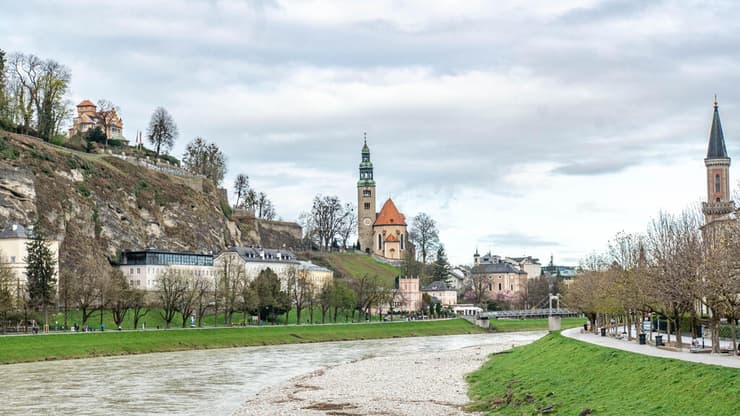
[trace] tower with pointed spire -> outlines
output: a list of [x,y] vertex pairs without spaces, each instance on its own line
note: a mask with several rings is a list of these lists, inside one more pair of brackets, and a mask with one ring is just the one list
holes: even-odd
[[358,240],[361,250],[371,254],[373,245],[373,225],[376,219],[376,188],[373,176],[373,166],[370,157],[370,151],[367,143],[366,132],[364,135],[364,145],[361,152],[361,162],[359,166],[359,179],[357,184],[358,206],[357,214],[358,222]]
[[705,217],[705,224],[708,224],[728,214],[734,212],[735,208],[734,203],[730,198],[730,186],[729,169],[731,160],[727,153],[724,137],[719,115],[717,99],[715,94],[713,119],[710,131],[707,155],[704,161],[707,171],[707,201],[702,204],[702,210]]

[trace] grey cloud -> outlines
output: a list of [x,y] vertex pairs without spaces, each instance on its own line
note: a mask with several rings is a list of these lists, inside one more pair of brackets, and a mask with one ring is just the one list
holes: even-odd
[[627,161],[590,161],[588,162],[579,162],[567,164],[552,170],[552,172],[558,174],[584,176],[601,175],[621,172],[632,164]]

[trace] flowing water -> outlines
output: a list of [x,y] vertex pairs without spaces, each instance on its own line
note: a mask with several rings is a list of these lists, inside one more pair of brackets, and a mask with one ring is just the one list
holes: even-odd
[[214,416],[231,414],[246,400],[255,397],[261,390],[277,386],[292,378],[324,367],[336,365],[374,356],[390,356],[432,351],[454,350],[472,346],[496,344],[511,345],[512,341],[537,338],[529,334],[503,334],[462,335],[321,343],[206,350],[19,364],[0,366],[2,381],[2,400],[0,414],[5,415],[204,415]]

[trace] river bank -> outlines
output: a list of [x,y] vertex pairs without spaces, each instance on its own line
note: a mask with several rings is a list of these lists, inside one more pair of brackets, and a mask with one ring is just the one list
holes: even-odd
[[533,332],[495,334],[495,342],[448,351],[393,355],[369,358],[316,371],[310,374],[295,378],[279,387],[261,391],[257,397],[246,402],[234,415],[243,416],[274,414],[328,415],[471,415],[463,410],[469,401],[465,379],[466,374],[476,370],[487,361],[490,354],[502,352],[516,346],[528,344],[542,337],[546,332]]
[[230,328],[167,330],[127,331],[120,332],[113,331],[86,333],[74,333],[0,337],[0,364],[123,355],[190,350],[320,342],[463,334],[475,334],[486,332],[462,319],[354,324],[291,326],[240,327]]

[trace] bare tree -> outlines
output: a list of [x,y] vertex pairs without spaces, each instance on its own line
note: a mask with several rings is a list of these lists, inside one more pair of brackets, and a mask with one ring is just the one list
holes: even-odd
[[114,322],[117,327],[121,328],[123,322],[131,307],[131,293],[128,285],[120,269],[116,269],[111,272],[110,287],[110,292],[111,296],[110,303]]
[[213,290],[213,286],[211,280],[204,276],[197,276],[192,283],[192,289],[195,299],[194,306],[194,310],[197,315],[198,327],[202,327],[202,321],[209,305],[210,294]]
[[165,108],[161,107],[157,107],[152,115],[147,132],[147,138],[150,143],[155,146],[156,157],[159,157],[161,150],[168,150],[172,148],[178,136],[178,129],[173,118]]
[[145,290],[137,288],[131,288],[129,293],[130,295],[130,306],[132,314],[133,325],[134,329],[138,328],[138,324],[140,320],[146,317],[150,310],[149,307],[147,292]]
[[111,101],[104,99],[100,99],[97,103],[97,118],[102,130],[105,135],[105,144],[106,148],[111,135],[111,128],[118,119],[119,106],[114,105]]
[[234,189],[236,196],[235,208],[239,208],[241,206],[240,203],[244,205],[245,201],[246,195],[249,189],[249,177],[244,174],[238,174],[235,180],[234,185]]
[[333,241],[337,236],[342,225],[349,214],[337,196],[325,196],[317,195],[314,199],[312,209],[310,215],[310,222],[313,234],[322,250],[328,250]]
[[159,274],[157,281],[157,290],[161,309],[160,314],[166,325],[166,328],[170,328],[172,322],[181,305],[182,299],[186,294],[188,287],[187,280],[180,275],[178,271],[171,268]]
[[237,253],[226,253],[220,257],[216,267],[217,271],[217,281],[216,297],[224,312],[224,324],[229,324],[232,322],[233,314],[238,310],[244,287],[247,283],[247,277],[243,266],[239,260]]
[[439,244],[438,230],[437,229],[436,222],[427,214],[422,212],[416,215],[413,219],[409,234],[409,239],[414,243],[421,258],[423,264],[426,264],[430,254],[434,252]]
[[198,175],[202,175],[211,180],[217,187],[222,181],[226,172],[226,157],[220,149],[215,143],[209,143],[201,137],[197,137],[187,145],[182,160],[186,170],[192,174]]
[[5,326],[4,322],[8,313],[14,308],[14,302],[13,291],[15,276],[1,250],[0,252],[0,320],[3,333],[5,330]]
[[341,241],[342,247],[347,248],[350,237],[355,233],[356,229],[357,219],[357,215],[352,204],[346,204],[344,209],[346,214],[344,218],[339,227],[338,234]]
[[370,314],[372,306],[379,306],[387,289],[382,283],[379,277],[375,275],[371,276],[366,274],[360,277],[356,277],[349,280],[349,286],[355,292],[356,298],[356,307],[359,313],[359,320],[362,321]]
[[471,272],[466,293],[466,297],[472,301],[476,306],[482,306],[488,299],[488,294],[490,290],[491,279],[489,274],[485,273],[479,266],[475,266],[471,271]]
[[287,283],[288,293],[292,303],[296,310],[296,323],[301,324],[302,311],[307,305],[313,289],[311,284],[307,279],[307,273],[303,270],[298,270],[294,267],[290,267],[287,272]]

